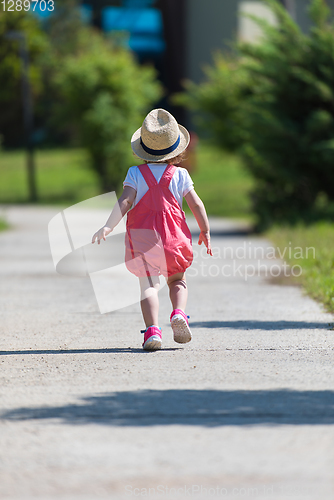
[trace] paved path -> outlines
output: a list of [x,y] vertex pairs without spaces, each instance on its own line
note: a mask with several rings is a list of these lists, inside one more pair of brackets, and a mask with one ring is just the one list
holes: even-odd
[[[332,499],[334,492],[334,333],[330,325],[334,319],[290,280],[265,276],[271,265],[275,275],[282,262],[273,259],[266,240],[245,235],[241,227],[225,220],[212,219],[214,259],[197,257],[188,278],[190,291],[188,313],[191,317],[193,341],[186,346],[174,345],[168,321],[170,310],[166,287],[161,290],[161,325],[163,329],[164,349],[156,354],[140,350],[142,321],[138,304],[104,315],[100,315],[89,278],[61,276],[54,272],[47,235],[47,225],[57,209],[22,207],[4,207],[13,229],[0,234],[0,287],[1,301],[0,322],[1,338],[0,499],[81,500],[131,498],[192,498]],[[258,270],[260,264],[260,272],[245,280],[244,271]],[[261,262],[253,252],[265,252]]]

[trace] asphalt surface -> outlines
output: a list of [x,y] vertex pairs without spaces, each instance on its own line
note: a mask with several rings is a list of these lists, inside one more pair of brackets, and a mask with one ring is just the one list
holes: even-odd
[[[334,494],[334,343],[333,316],[304,294],[293,278],[284,276],[283,261],[274,258],[270,243],[262,238],[248,235],[245,226],[227,220],[211,219],[214,258],[208,259],[197,245],[195,221],[188,222],[194,231],[194,249],[199,253],[188,273],[189,299],[187,312],[194,337],[188,345],[174,344],[169,324],[170,306],[166,286],[161,289],[160,324],[163,334],[163,349],[152,354],[141,350],[143,324],[138,301],[121,309],[101,314],[90,276],[68,276],[57,274],[52,260],[48,236],[48,223],[60,210],[53,208],[1,207],[13,228],[0,234],[0,360],[1,364],[0,459],[0,499],[25,499],[70,500],[134,498],[238,498],[330,500]],[[121,300],[133,293],[123,280],[114,278],[113,286]]]

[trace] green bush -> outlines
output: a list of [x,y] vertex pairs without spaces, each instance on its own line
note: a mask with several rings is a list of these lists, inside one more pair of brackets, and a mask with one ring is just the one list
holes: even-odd
[[147,110],[161,96],[161,88],[156,79],[155,69],[148,67],[140,67],[129,51],[112,43],[93,31],[88,29],[83,40],[82,50],[75,54],[65,57],[62,65],[56,73],[55,82],[63,100],[63,105],[67,115],[67,120],[74,124],[81,144],[89,151],[92,166],[101,179],[101,189],[105,191],[118,189],[131,160],[131,154],[130,140],[133,133],[140,125]]
[[278,28],[271,27],[264,21],[258,21],[265,33],[265,40],[261,45],[240,44],[239,48],[243,56],[242,69],[248,71],[252,82],[253,91],[245,105],[248,128],[248,139],[241,149],[251,170],[257,181],[254,193],[254,201],[255,209],[262,226],[269,225],[273,220],[294,222],[300,218],[310,219],[321,215],[326,202],[334,199],[334,93],[334,28],[327,21],[329,10],[322,0],[314,0],[309,10],[315,24],[309,36],[304,36],[282,6],[271,0],[267,0],[275,12],[279,23]]
[[213,70],[208,73],[209,81],[198,87],[190,86],[186,99],[190,107],[205,112],[206,128],[221,146],[240,152],[256,180],[253,196],[253,205],[260,227],[268,226],[274,221],[295,221],[301,218],[306,220],[324,216],[334,196],[334,29],[329,20],[330,11],[324,0],[313,0],[308,11],[315,24],[308,36],[304,35],[281,4],[275,0],[265,0],[277,16],[278,26],[272,26],[267,22],[252,16],[262,29],[264,34],[263,40],[257,44],[237,43],[238,55],[232,65],[229,60],[224,64],[218,59]]
[[241,104],[250,94],[250,85],[248,73],[241,68],[238,60],[228,55],[216,53],[214,59],[215,63],[213,67],[205,67],[206,81],[201,86],[189,81],[185,81],[186,92],[174,96],[173,100],[176,104],[186,106],[194,112],[194,119],[202,135],[207,139],[212,139],[219,147],[230,152],[235,152],[245,140],[244,111]]

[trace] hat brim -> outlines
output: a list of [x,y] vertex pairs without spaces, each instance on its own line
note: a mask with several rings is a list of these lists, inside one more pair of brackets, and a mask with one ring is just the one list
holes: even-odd
[[189,133],[187,129],[181,125],[178,125],[180,133],[180,144],[175,150],[170,153],[163,155],[152,155],[146,152],[141,145],[140,141],[141,137],[141,127],[133,134],[131,141],[131,145],[132,149],[136,156],[142,159],[147,160],[156,161],[167,160],[175,157],[182,153],[188,146],[190,141],[190,137]]

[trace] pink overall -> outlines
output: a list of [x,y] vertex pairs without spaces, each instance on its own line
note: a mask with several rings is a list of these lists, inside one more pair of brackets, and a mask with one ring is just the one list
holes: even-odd
[[138,167],[148,186],[148,190],[135,206],[128,213],[126,226],[127,230],[125,238],[125,260],[126,266],[130,272],[139,277],[150,276],[157,276],[161,274],[167,278],[176,273],[183,272],[191,265],[193,258],[191,235],[185,219],[185,215],[178,202],[169,189],[169,185],[176,169],[172,164],[167,166],[159,182],[157,182],[148,165],[144,164]]

